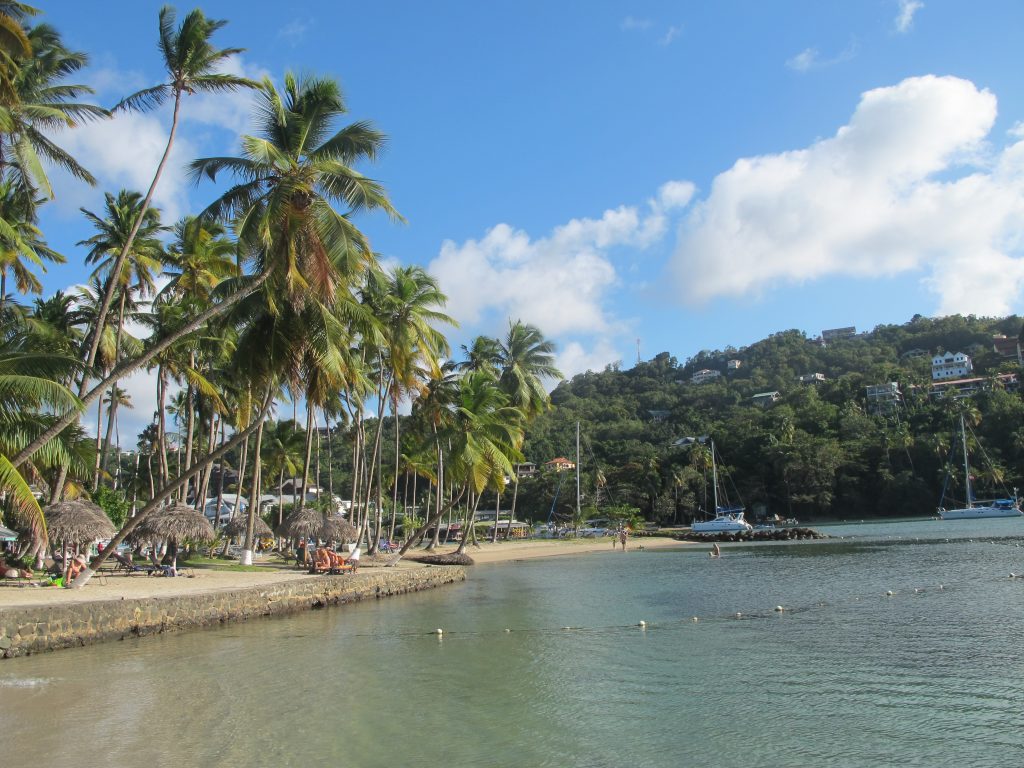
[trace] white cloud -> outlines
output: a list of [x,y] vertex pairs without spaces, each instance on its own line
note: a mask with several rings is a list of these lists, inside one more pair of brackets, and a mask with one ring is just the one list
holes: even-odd
[[630,16],[626,16],[621,23],[621,28],[624,30],[644,30],[649,29],[652,25],[652,21],[648,19],[637,18]]
[[556,365],[566,379],[587,371],[601,371],[609,364],[620,360],[621,356],[618,349],[606,339],[600,339],[588,348],[576,341],[571,341],[563,345],[557,354]]
[[294,19],[280,29],[277,36],[284,39],[293,47],[299,44],[305,36],[305,34],[313,23],[313,19]]
[[[64,214],[83,205],[96,211],[102,204],[101,190],[116,191],[122,187],[146,193],[167,142],[168,130],[156,114],[120,113],[111,119],[95,121],[61,135],[59,144],[98,178],[98,190],[92,190],[81,184],[68,183],[59,180],[60,174],[55,174],[54,187],[62,192],[56,202]],[[195,146],[186,138],[180,136],[176,141],[154,197],[154,205],[163,208],[164,221],[171,221],[186,212],[188,205],[186,189],[188,185],[183,164],[195,156]]]
[[894,23],[897,32],[902,34],[908,32],[912,26],[914,17],[916,12],[924,8],[924,3],[919,0],[898,0],[898,13]]
[[664,46],[668,46],[678,37],[682,30],[680,26],[670,25],[664,35],[660,38],[659,43]]
[[662,185],[658,191],[658,201],[662,207],[668,210],[682,208],[688,205],[695,193],[696,189],[693,183],[688,181],[669,181]]
[[780,282],[796,283],[832,275],[877,277],[924,269],[926,285],[939,297],[939,311],[996,315],[1010,312],[1024,285],[1024,262],[1021,258],[1024,211],[1024,142],[1012,143],[980,167],[964,163],[978,161],[996,117],[996,96],[959,78],[926,76],[865,92],[850,121],[832,137],[786,153],[741,159],[713,180],[709,196],[692,210],[680,231],[672,266],[679,288],[688,301],[696,304],[718,296],[757,294]]
[[805,72],[813,68],[818,61],[819,54],[816,48],[808,48],[786,61],[786,65],[792,69],[801,72]]

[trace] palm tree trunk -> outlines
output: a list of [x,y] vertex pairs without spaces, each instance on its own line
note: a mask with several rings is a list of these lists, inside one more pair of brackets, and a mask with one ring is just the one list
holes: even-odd
[[[116,416],[118,402],[117,393],[117,380],[110,385],[110,406],[108,410],[108,424],[100,458],[100,469],[106,468],[106,460]],[[114,360],[114,367],[116,367],[120,359],[120,351],[124,321],[124,313],[127,294],[127,290],[122,290],[119,305],[117,325],[117,331],[115,337]]]
[[[193,466],[186,468],[182,474],[164,486],[136,516],[129,518],[121,529],[101,552],[72,584],[73,588],[80,588],[87,583],[98,568],[137,526],[177,491],[179,487],[193,476],[232,450],[256,430],[266,416],[271,404],[271,398],[269,394],[258,417],[250,427],[237,433],[217,451],[207,456]],[[250,537],[252,527],[250,522]]]
[[79,394],[81,396],[89,380],[88,371],[94,364],[99,344],[100,331],[104,326],[112,301],[115,285],[115,277],[120,275],[125,261],[151,202],[156,188],[169,158],[178,126],[182,91],[176,88],[170,132],[166,146],[136,220],[111,270],[111,278],[106,289],[102,303],[95,321],[97,332],[94,336],[85,361],[86,369]]
[[509,518],[509,525],[504,537],[505,542],[509,540],[511,533],[511,527],[515,517],[515,513],[518,490],[518,473],[514,471],[514,489]]
[[167,381],[163,364],[158,366],[158,410],[157,414],[158,432],[159,462],[161,474],[161,483],[165,485],[169,479],[169,467],[167,451],[166,414],[166,397]]
[[303,472],[302,493],[298,500],[296,511],[300,511],[304,509],[306,496],[309,483],[309,469],[311,461],[312,453],[313,434],[312,430],[313,422],[313,406],[307,398],[306,438],[305,443],[305,457],[303,467]]
[[249,506],[246,532],[241,561],[243,565],[251,565],[254,534],[255,517],[258,512],[260,504],[262,474],[261,447],[266,415],[271,399],[272,387],[268,386],[268,394],[265,408],[258,418],[259,422],[256,433],[256,440],[254,448],[254,460],[252,494],[254,498],[250,502]]
[[[205,508],[206,499],[208,495],[210,482],[212,476],[213,464],[210,464],[200,476],[201,482],[194,505],[199,511],[203,511]],[[216,443],[217,425],[217,416],[216,411],[211,413],[209,424],[209,429],[207,437],[207,454],[212,454]],[[220,467],[223,471],[223,462]]]
[[[440,442],[435,439],[437,458],[437,465],[436,502],[436,506],[439,510],[442,504],[443,492],[443,481],[444,473],[443,452]],[[427,549],[431,552],[438,547],[440,542],[439,527],[439,523],[434,529],[431,542]],[[425,508],[429,509],[429,505]]]
[[97,420],[95,446],[95,458],[92,482],[92,491],[97,490],[101,471],[101,431],[103,407],[102,397],[98,402],[97,407]]
[[[216,504],[215,531],[220,531],[221,527],[221,510],[223,502],[224,491],[225,461],[220,461],[220,471],[218,477],[218,488]],[[220,421],[220,444],[223,444],[225,440],[225,428],[223,417]],[[236,507],[238,503],[238,494],[236,494]]]
[[[152,346],[140,356],[119,366],[85,395],[80,397],[80,409],[85,409],[100,396],[111,383],[129,376],[146,365],[171,346],[203,326],[210,320],[222,314],[236,304],[259,290],[269,278],[271,274],[268,268],[251,283],[243,289],[227,297],[223,301],[198,315],[191,321]],[[47,442],[80,418],[80,410],[72,410],[55,421],[53,425],[39,435],[10,460],[14,467],[18,467],[26,461]],[[83,374],[83,381],[89,377]]]
[[453,495],[449,502],[444,506],[439,508],[434,514],[430,516],[420,528],[416,532],[409,536],[394,558],[386,564],[389,566],[396,565],[400,560],[413,545],[421,539],[426,532],[432,526],[436,526],[444,515],[447,512],[460,501],[465,492],[464,486],[457,495]]
[[[185,462],[185,466],[191,466],[193,455],[193,447],[195,424],[195,405],[193,401],[194,396],[192,384],[187,382],[186,389],[185,406],[187,411],[186,447]],[[182,489],[180,496],[180,500],[185,503],[188,493],[188,488],[187,486]],[[195,353],[193,350],[190,354],[190,368],[195,369]]]
[[[498,526],[500,519],[500,501],[501,495],[499,491],[496,494],[495,521],[491,539],[492,544],[496,543],[498,534]],[[511,528],[511,521],[509,526]]]
[[473,534],[475,518],[480,498],[479,494],[473,494],[471,498],[472,504],[467,503],[466,529],[463,532],[462,538],[456,552],[458,554],[464,554],[467,545],[470,539]]
[[395,460],[393,490],[393,502],[391,510],[391,519],[389,529],[388,542],[394,537],[395,522],[397,511],[398,486],[400,455],[400,428],[397,410],[397,402],[392,401],[392,413],[395,425]]

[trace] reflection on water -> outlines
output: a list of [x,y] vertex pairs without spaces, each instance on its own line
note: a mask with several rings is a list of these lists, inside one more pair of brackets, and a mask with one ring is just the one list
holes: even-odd
[[719,561],[697,547],[681,552],[621,552],[475,568],[468,583],[411,596],[200,632],[135,640],[0,663],[0,720],[6,753],[24,762],[67,760],[103,753],[111,763],[187,759],[196,764],[244,765],[477,766],[737,766],[1020,765],[1023,673],[1016,640],[1024,629],[1024,579],[1009,579],[1010,572],[1024,572],[1022,520],[994,520],[835,527],[831,541],[726,547]]

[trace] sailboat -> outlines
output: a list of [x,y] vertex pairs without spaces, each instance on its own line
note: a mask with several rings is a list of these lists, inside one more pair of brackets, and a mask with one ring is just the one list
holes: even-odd
[[684,438],[676,443],[683,444],[706,441],[710,444],[712,463],[712,481],[715,515],[713,519],[704,521],[694,522],[691,526],[691,531],[698,533],[718,533],[723,532],[732,533],[752,530],[753,526],[744,519],[744,507],[740,505],[729,505],[721,506],[719,502],[719,488],[717,464],[717,452],[712,438],[708,437],[702,438]]
[[963,414],[960,418],[960,438],[962,447],[965,494],[965,506],[951,509],[947,509],[940,505],[946,500],[946,493],[951,477],[951,471],[947,472],[938,514],[944,520],[1015,517],[1024,515],[1020,507],[1020,502],[1017,496],[1017,488],[1013,488],[1013,497],[986,501],[977,501],[974,497],[967,445],[965,424]]

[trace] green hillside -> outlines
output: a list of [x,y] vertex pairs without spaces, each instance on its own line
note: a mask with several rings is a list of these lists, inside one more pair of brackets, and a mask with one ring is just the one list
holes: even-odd
[[[1020,373],[1020,364],[993,351],[993,335],[1000,334],[1016,339],[1022,327],[1019,316],[998,319],[954,316],[934,319],[916,316],[907,324],[880,326],[870,332],[822,344],[798,330],[780,332],[745,348],[701,352],[681,364],[667,351],[626,371],[614,365],[601,372],[586,372],[560,384],[551,394],[553,408],[530,425],[525,451],[527,458],[539,464],[559,456],[575,458],[575,422],[581,423],[584,505],[631,505],[656,522],[688,521],[699,507],[709,508],[701,451],[672,445],[683,436],[711,435],[717,445],[739,497],[750,511],[811,520],[935,514],[957,412],[964,409],[994,468],[977,467],[978,495],[1001,494],[993,481],[1003,480],[1006,487],[1024,486],[1024,403],[1014,387],[994,378],[1000,373]],[[969,397],[931,395],[931,354],[965,351],[975,363],[972,376],[983,377],[983,390]],[[545,518],[557,493],[557,511],[566,512],[575,504],[575,480],[549,472],[520,484],[520,517]],[[897,382],[903,398],[892,408],[871,406],[865,387]],[[704,369],[721,372],[718,378],[698,384],[691,383],[692,374]],[[778,400],[763,406],[754,403],[754,394],[778,392]],[[825,380],[801,384],[800,376],[822,373]],[[738,369],[729,370],[729,360],[740,360]]]

